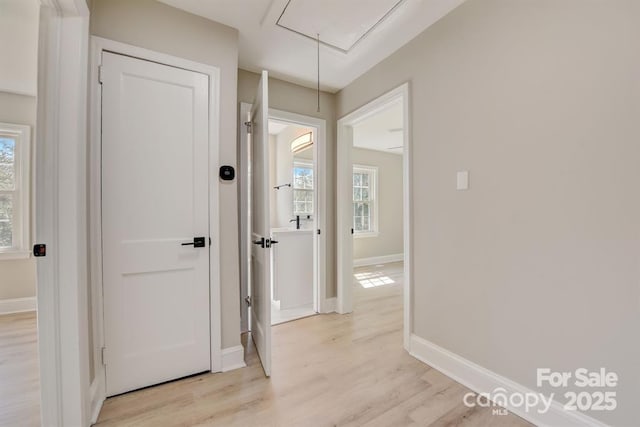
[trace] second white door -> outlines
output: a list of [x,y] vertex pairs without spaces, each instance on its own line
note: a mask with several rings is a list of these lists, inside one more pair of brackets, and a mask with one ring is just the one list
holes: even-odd
[[102,60],[102,201],[103,279],[106,379],[107,395],[113,395],[201,372],[210,370],[209,236],[208,109],[209,81],[207,75],[116,54],[104,53]]

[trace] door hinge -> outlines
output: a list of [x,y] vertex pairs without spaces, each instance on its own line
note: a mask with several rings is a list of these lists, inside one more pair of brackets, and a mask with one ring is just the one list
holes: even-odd
[[102,347],[101,350],[101,363],[104,365],[106,365],[106,347]]
[[244,299],[245,302],[248,307],[251,307],[251,296],[246,296]]
[[99,65],[98,68],[98,81],[101,85],[103,82],[103,78],[102,74],[103,70],[103,66],[101,65]]
[[247,129],[247,133],[250,134],[252,133],[252,122],[250,121],[248,121],[243,124],[245,125]]
[[213,245],[212,244],[212,239],[213,238],[209,237],[209,246]]
[[317,229],[317,234],[320,235],[321,235],[321,230],[319,229]]

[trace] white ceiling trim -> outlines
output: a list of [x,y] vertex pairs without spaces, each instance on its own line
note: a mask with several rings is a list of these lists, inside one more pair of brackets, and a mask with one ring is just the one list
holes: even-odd
[[[337,21],[335,15],[326,17],[326,13],[333,13],[327,7],[327,1],[321,3],[314,0],[288,0],[276,23],[276,25],[308,39],[318,42],[325,46],[343,53],[347,53],[352,49],[397,9],[405,0],[358,0],[362,3],[359,8],[359,13],[354,17],[361,22],[344,23],[344,19],[353,21],[353,17],[348,14],[341,14],[341,21],[334,24],[330,21]],[[313,20],[307,19],[308,16],[313,16]],[[344,2],[339,6],[344,8]]]

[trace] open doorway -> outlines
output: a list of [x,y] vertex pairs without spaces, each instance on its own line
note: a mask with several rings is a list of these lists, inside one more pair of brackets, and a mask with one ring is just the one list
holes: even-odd
[[[240,132],[240,165],[239,184],[241,191],[240,220],[241,236],[241,329],[243,333],[251,331],[255,341],[256,335],[270,337],[272,325],[334,310],[334,302],[326,298],[326,133],[326,122],[322,119],[269,108],[257,116],[252,107],[269,104],[265,94],[253,105],[242,102],[240,109],[242,120]],[[265,338],[263,348],[258,348],[267,376],[269,372],[271,343]],[[269,251],[268,256],[257,268],[255,249],[262,243],[267,241]],[[268,216],[268,222],[263,225],[269,229],[256,234],[254,229],[256,223],[262,224]],[[261,270],[265,278],[254,279]],[[266,72],[260,82],[266,84]],[[258,306],[261,314],[253,316]],[[259,144],[254,138],[260,138]]]
[[357,309],[360,302],[365,307],[367,299],[389,297],[403,307],[404,345],[408,349],[410,325],[411,222],[410,217],[410,141],[408,133],[408,84],[404,84],[371,102],[338,121],[338,234],[337,238],[338,248],[337,260],[338,276],[338,313],[349,313]]
[[388,304],[395,299],[401,307],[402,293],[404,252],[403,245],[403,120],[403,109],[402,100],[398,99],[390,103],[383,109],[353,125],[353,142],[352,153],[353,175],[353,246],[354,310],[367,305],[369,300],[385,298]]
[[271,236],[278,243],[273,249],[271,260],[272,264],[271,295],[271,324],[274,325],[317,314],[317,306],[314,302],[314,239],[317,197],[315,179],[316,175],[313,145],[317,129],[299,124],[273,119],[269,119],[269,164]]
[[[326,120],[275,109],[268,109],[269,173],[269,213],[272,238],[278,242],[273,248],[271,276],[271,303],[272,325],[335,310],[326,297],[326,188],[324,172],[325,164]],[[243,122],[241,129],[240,159],[242,171],[239,178],[241,190],[241,304],[241,332],[249,331],[249,312],[248,305],[251,273],[250,250],[252,244],[248,225],[251,221],[251,197],[248,173],[251,157],[247,132]],[[302,244],[303,254],[293,254],[305,264],[297,265],[287,255],[289,250],[294,249],[292,243]],[[279,285],[284,280],[301,282],[295,289],[294,295],[287,292],[287,284]],[[251,104],[241,103],[241,117],[245,117],[251,109]],[[286,268],[278,268],[278,260],[287,260]]]

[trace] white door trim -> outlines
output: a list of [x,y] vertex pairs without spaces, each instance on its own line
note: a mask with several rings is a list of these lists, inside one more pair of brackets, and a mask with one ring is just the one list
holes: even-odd
[[[218,178],[219,160],[219,108],[220,74],[219,68],[91,35],[91,45],[89,111],[90,125],[89,175],[90,194],[94,195],[90,201],[89,226],[90,242],[102,242],[101,229],[101,197],[95,197],[101,193],[101,135],[100,131],[101,115],[101,87],[99,83],[99,70],[103,50],[209,75],[209,177],[210,189],[209,198],[210,202],[209,223],[212,242],[210,249],[210,300],[211,342],[211,372],[222,372],[221,314],[220,263],[219,184]],[[90,269],[93,311],[94,363],[96,370],[96,379],[103,388],[97,393],[103,401],[106,395],[104,387],[105,370],[101,360],[101,349],[104,345],[103,303],[102,294],[102,253],[100,244],[92,244],[90,252]]]
[[353,226],[352,209],[352,169],[353,125],[377,113],[385,108],[390,104],[401,100],[403,107],[404,148],[403,157],[403,176],[404,274],[403,306],[404,326],[403,336],[404,348],[409,350],[412,327],[412,232],[413,228],[412,217],[412,198],[411,175],[412,167],[411,154],[412,150],[409,103],[409,82],[404,84],[384,94],[338,120],[337,125],[337,269],[338,288],[337,293],[337,309],[339,313],[350,313],[353,309],[353,238],[351,231]]
[[[335,302],[326,298],[327,280],[326,272],[327,258],[327,178],[326,174],[327,166],[327,145],[326,120],[277,109],[269,108],[269,118],[304,126],[317,128],[317,140],[314,146],[314,159],[316,163],[317,187],[316,196],[318,201],[316,205],[319,209],[314,222],[314,227],[321,230],[321,234],[314,233],[314,309],[320,313],[327,313],[335,311]],[[242,331],[246,331],[248,327],[247,310],[244,302],[249,286],[249,259],[250,237],[247,224],[249,224],[247,168],[248,166],[247,135],[244,118],[251,109],[252,104],[241,102],[240,107],[239,133],[240,143],[240,161],[239,184],[241,191],[240,217],[241,235],[241,305],[242,303],[241,318]]]
[[89,425],[89,338],[87,324],[87,300],[86,169],[86,87],[88,52],[89,12],[86,2],[69,0],[41,0],[38,58],[38,113],[35,146],[35,242],[47,244],[47,256],[37,260],[38,341],[40,369],[41,419],[45,426]]
[[241,284],[240,293],[241,334],[250,330],[249,308],[245,300],[249,296],[250,274],[250,257],[251,239],[249,223],[250,219],[249,208],[249,191],[248,170],[249,154],[248,147],[249,141],[245,122],[251,111],[252,107],[250,103],[241,102],[238,122],[239,156],[238,185],[240,189],[240,270],[240,280]]

